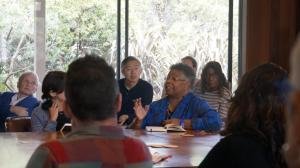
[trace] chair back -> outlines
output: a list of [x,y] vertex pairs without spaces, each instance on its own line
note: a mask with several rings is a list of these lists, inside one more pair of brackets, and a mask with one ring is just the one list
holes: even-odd
[[6,131],[9,132],[31,132],[31,117],[9,117],[7,118],[6,119],[5,123]]

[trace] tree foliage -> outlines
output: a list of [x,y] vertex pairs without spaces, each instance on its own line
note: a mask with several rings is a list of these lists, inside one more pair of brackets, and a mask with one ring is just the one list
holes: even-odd
[[[198,71],[198,77],[205,63],[211,60],[215,60],[220,62],[225,72],[227,71],[228,25],[228,0],[148,0],[144,1],[140,0],[129,1],[130,8],[129,25],[129,55],[138,56],[143,64],[143,78],[148,81],[154,86],[156,99],[160,97],[164,82],[165,77],[169,70],[170,65],[180,61],[180,58],[189,55],[195,57],[199,64]],[[46,4],[46,70],[66,70],[69,63],[86,52],[90,51],[98,54],[105,58],[109,64],[116,67],[116,45],[117,5],[115,0],[48,0]],[[21,72],[28,70],[33,70],[34,46],[34,18],[33,14],[34,10],[34,1],[30,0],[1,0],[0,5],[0,65],[1,79],[0,91],[9,89],[14,91],[17,78]],[[124,25],[124,6],[122,6],[122,23]],[[122,39],[124,39],[124,27],[122,27]],[[122,53],[124,53],[124,43],[122,43]]]

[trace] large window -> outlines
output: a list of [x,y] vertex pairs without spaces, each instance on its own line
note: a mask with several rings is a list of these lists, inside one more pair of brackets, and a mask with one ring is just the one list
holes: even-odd
[[116,67],[116,46],[115,48],[116,40],[116,32],[117,16],[116,14],[117,6],[115,1],[99,0],[60,0],[52,1],[46,1],[46,34],[47,32],[46,41],[47,46],[46,48],[47,62],[46,64],[47,70],[51,70],[58,69],[65,70],[69,63],[86,52],[91,52],[102,56],[110,64]]
[[[156,99],[160,98],[161,92],[163,88],[165,78],[169,70],[170,65],[179,62],[181,58],[188,55],[195,57],[198,63],[198,68],[197,77],[200,78],[201,71],[207,62],[212,60],[220,62],[226,75],[228,72],[228,30],[229,19],[228,15],[229,9],[229,0],[191,0],[173,1],[151,0],[147,1],[139,0],[129,1],[129,55],[138,56],[142,61],[143,65],[144,79],[150,81],[153,85]],[[234,48],[234,67],[233,71],[234,77],[233,84],[236,85],[237,77],[237,48]],[[238,25],[236,22],[238,19],[238,11],[234,9],[235,31]],[[238,34],[234,32],[234,43],[237,43],[237,38]],[[238,3],[234,6],[237,9]]]
[[0,83],[0,91],[9,90],[16,90],[16,80],[20,74],[20,73],[24,71],[33,70],[34,43],[34,4],[32,0],[1,0],[0,3]]
[[[232,70],[232,86],[236,87],[238,75],[238,0],[234,0],[233,19],[233,55],[232,69],[229,69],[228,55],[229,37],[228,33],[229,19],[229,0],[149,0],[145,1],[139,0],[129,1],[128,29],[128,55],[136,56],[143,62],[143,78],[151,83],[154,87],[155,99],[160,98],[166,76],[169,70],[170,65],[179,62],[181,58],[188,55],[196,58],[198,65],[197,77],[199,78],[203,67],[208,61],[213,60],[220,62],[225,73]],[[117,40],[118,28],[117,4],[118,0],[53,0],[46,1],[45,14],[45,27],[46,51],[45,56],[46,64],[46,70],[66,70],[69,63],[86,52],[96,53],[104,57],[117,71],[118,62],[117,45],[121,40],[120,53],[120,60],[124,59],[126,49],[125,30],[126,13],[125,2],[121,0],[120,31],[120,41]],[[20,73],[27,70],[33,70],[35,52],[34,43],[34,0],[1,0],[0,5],[0,57],[1,71],[0,78],[1,82],[0,91],[9,90],[15,90],[16,80]]]

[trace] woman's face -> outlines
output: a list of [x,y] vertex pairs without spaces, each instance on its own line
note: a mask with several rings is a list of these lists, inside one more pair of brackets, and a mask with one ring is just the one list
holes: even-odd
[[210,91],[214,91],[218,89],[219,87],[219,78],[214,69],[213,68],[209,68],[207,72],[207,76],[208,88]]
[[168,75],[165,83],[165,87],[166,93],[168,96],[172,96],[177,97],[183,96],[189,91],[191,86],[188,80],[182,72],[178,70],[171,70]]
[[57,93],[57,98],[60,102],[64,102],[66,100],[64,91],[62,92],[58,94]]

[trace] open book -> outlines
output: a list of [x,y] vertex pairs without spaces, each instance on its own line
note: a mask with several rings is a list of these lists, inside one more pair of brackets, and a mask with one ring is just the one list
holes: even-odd
[[178,125],[171,124],[167,124],[163,127],[159,126],[146,126],[146,131],[153,132],[184,132],[186,131],[182,126]]

